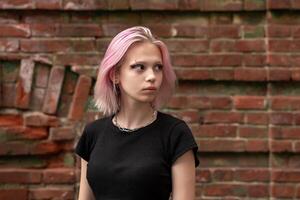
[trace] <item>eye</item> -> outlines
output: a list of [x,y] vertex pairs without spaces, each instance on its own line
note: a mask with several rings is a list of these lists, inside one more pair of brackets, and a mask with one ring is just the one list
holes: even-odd
[[133,69],[136,69],[140,71],[144,69],[145,68],[144,65],[140,64],[133,64],[135,65],[131,65],[132,70]]
[[158,71],[162,70],[163,66],[162,64],[157,64],[156,66],[155,64],[155,69]]

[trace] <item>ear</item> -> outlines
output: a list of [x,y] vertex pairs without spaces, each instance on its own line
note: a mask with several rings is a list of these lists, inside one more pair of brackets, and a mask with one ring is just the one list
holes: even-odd
[[110,79],[114,84],[118,84],[119,82],[119,76],[118,71],[114,70],[116,69],[111,69],[113,70],[110,70],[109,75]]

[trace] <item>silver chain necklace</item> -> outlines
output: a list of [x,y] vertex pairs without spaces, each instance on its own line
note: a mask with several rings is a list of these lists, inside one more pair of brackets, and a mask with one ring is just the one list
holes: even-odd
[[144,126],[132,129],[130,129],[122,127],[118,124],[116,114],[115,117],[113,119],[113,120],[115,124],[118,128],[120,131],[128,133],[135,131],[144,127],[150,124],[155,121],[157,112],[155,109],[154,112],[153,112],[151,121],[150,121],[146,124]]

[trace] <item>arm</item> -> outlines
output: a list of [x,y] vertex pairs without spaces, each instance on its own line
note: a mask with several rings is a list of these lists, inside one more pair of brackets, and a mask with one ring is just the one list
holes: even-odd
[[86,161],[83,159],[81,159],[81,171],[80,184],[79,191],[78,200],[95,200],[93,193],[89,185],[86,177],[87,165],[87,161]]
[[172,166],[172,185],[173,189],[172,194],[172,200],[194,200],[195,198],[195,163],[192,150],[189,150],[189,151],[185,153],[177,159],[173,165]]

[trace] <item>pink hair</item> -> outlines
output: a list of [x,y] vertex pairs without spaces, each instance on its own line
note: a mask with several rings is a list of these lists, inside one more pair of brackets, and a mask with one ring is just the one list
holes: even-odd
[[135,26],[122,31],[115,36],[110,43],[107,49],[103,59],[100,66],[94,90],[94,98],[96,107],[106,116],[114,114],[119,110],[119,97],[114,91],[114,84],[110,78],[110,74],[119,63],[122,59],[130,46],[131,45],[136,42],[147,41],[157,45],[161,52],[163,64],[163,80],[158,94],[152,104],[156,110],[166,103],[173,93],[175,86],[176,76],[172,67],[170,60],[169,52],[166,45],[161,41],[154,38],[151,32],[148,28],[140,26]]

